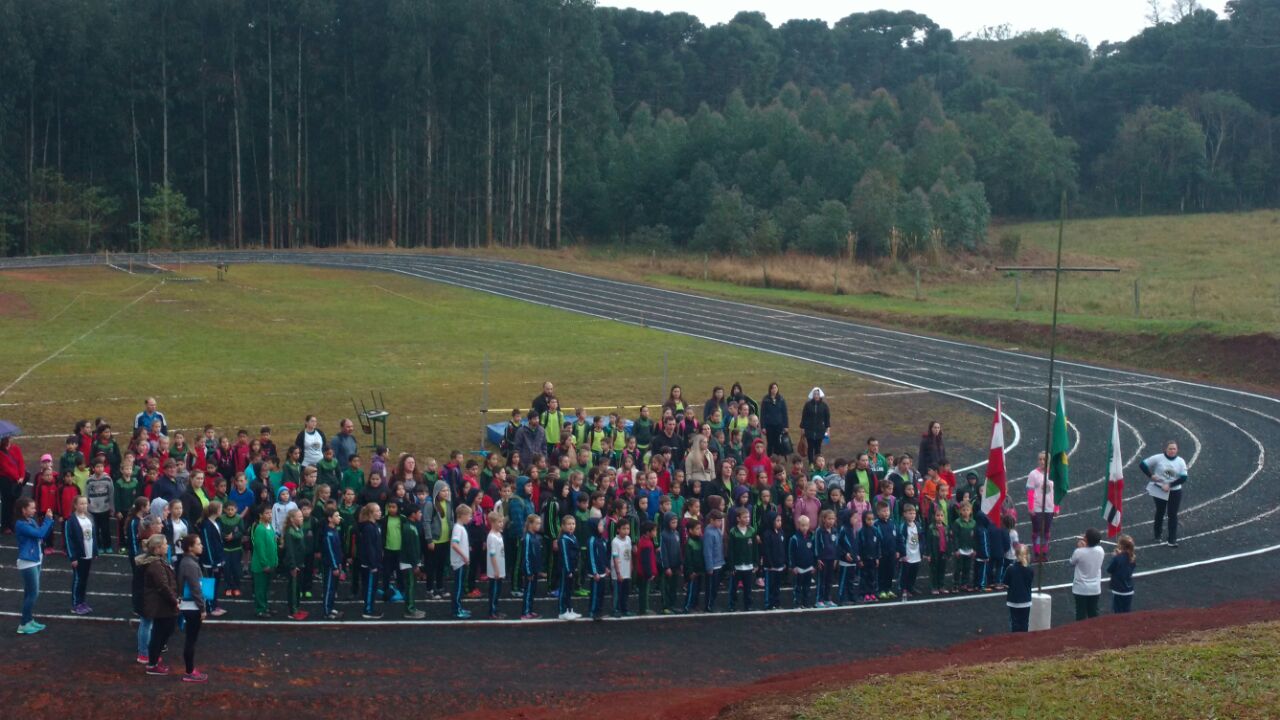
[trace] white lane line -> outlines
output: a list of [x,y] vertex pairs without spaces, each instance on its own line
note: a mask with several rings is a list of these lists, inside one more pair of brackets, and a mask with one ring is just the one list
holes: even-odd
[[[662,622],[688,620],[711,620],[750,616],[776,616],[818,613],[886,610],[895,607],[929,605],[980,600],[1006,600],[1003,593],[980,593],[942,597],[930,597],[904,601],[853,605],[830,608],[795,608],[766,611],[760,610],[743,611],[731,613],[635,616],[626,618],[607,618],[604,622]],[[208,621],[213,626],[231,626],[311,628],[372,626],[378,627],[430,626],[434,627],[503,626],[520,627],[583,621],[565,621],[546,617],[532,620],[505,619],[500,620],[354,620],[350,622],[325,620],[294,622],[279,620],[235,620],[219,619]],[[1133,573],[1135,577],[1148,577],[1252,557],[1280,550],[1279,544],[1219,557]],[[51,614],[37,613],[37,617],[76,622],[119,623],[131,623],[135,618],[123,617],[81,616],[71,614]],[[1072,583],[1066,582],[1045,586],[1043,590],[1054,591],[1072,588]],[[19,612],[0,611],[0,617],[21,617]],[[1110,578],[1104,578],[1101,582],[1108,583]]]
[[145,292],[112,313],[104,319],[51,354],[28,368],[0,391],[0,397],[3,397],[6,393],[41,366],[54,359],[78,342],[103,326],[128,309],[154,292],[164,284],[163,280]]

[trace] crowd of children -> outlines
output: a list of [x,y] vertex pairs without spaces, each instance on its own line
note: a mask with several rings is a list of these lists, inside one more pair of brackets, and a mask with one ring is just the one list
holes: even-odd
[[[134,605],[141,604],[137,563],[148,536],[163,532],[175,563],[189,534],[201,537],[199,567],[216,588],[206,607],[212,618],[226,613],[217,600],[251,592],[257,617],[271,618],[273,586],[281,586],[288,619],[307,620],[301,601],[319,598],[324,619],[342,618],[336,602],[344,592],[362,602],[361,617],[380,618],[386,605],[402,605],[403,618],[422,618],[421,600],[450,598],[455,618],[471,617],[462,600],[487,597],[487,617],[499,618],[501,598],[523,598],[521,618],[536,618],[535,598],[554,597],[561,619],[659,613],[717,612],[723,592],[728,611],[782,608],[787,587],[791,606],[823,608],[954,593],[1008,591],[1014,630],[1030,602],[1025,547],[1019,544],[1013,505],[982,513],[976,473],[956,478],[934,422],[927,431],[929,465],[916,469],[911,454],[883,455],[875,437],[853,459],[772,455],[753,402],[736,385],[731,395],[718,390],[702,407],[685,406],[676,389],[656,414],[644,406],[628,425],[618,414],[594,418],[562,412],[555,397],[541,398],[541,411],[514,411],[499,450],[477,460],[454,450],[444,463],[376,448],[366,473],[359,453],[338,458],[328,442],[308,464],[299,443],[278,450],[266,426],[253,439],[242,429],[233,440],[207,426],[195,444],[156,421],[137,428],[122,449],[107,423],[78,423],[60,458],[44,455],[29,490],[37,513],[60,519],[45,554],[62,550],[73,563],[72,611],[92,613],[84,598],[94,556],[118,549],[135,566]],[[1123,561],[1110,564],[1123,581],[1112,590],[1132,598],[1132,542]]]

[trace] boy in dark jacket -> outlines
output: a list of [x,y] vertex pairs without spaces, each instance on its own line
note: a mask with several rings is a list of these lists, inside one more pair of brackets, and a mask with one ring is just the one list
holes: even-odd
[[569,620],[577,619],[582,616],[573,611],[572,603],[574,580],[579,564],[579,544],[575,535],[577,521],[574,515],[568,514],[561,519],[561,533],[556,542],[560,567],[559,614],[560,619]]
[[890,510],[888,504],[880,501],[877,505],[877,518],[874,525],[880,543],[881,555],[878,565],[878,584],[880,591],[877,597],[881,600],[891,600],[897,597],[893,590],[893,582],[896,574],[899,555],[900,538],[897,526],[890,519]]
[[993,544],[998,544],[998,538],[992,538],[994,530],[986,513],[978,512],[974,517],[975,522],[974,539],[974,580],[978,590],[985,592],[990,592],[995,581],[990,575],[992,558],[997,557],[994,553]]
[[542,517],[533,513],[526,519],[522,538],[520,570],[524,579],[522,619],[536,619],[539,615],[533,611],[533,600],[536,595],[538,578],[544,569],[543,558]]
[[609,577],[610,557],[609,539],[605,535],[606,527],[600,518],[590,518],[587,523],[590,535],[587,541],[588,551],[588,571],[590,575],[590,605],[589,614],[592,619],[598,621],[602,619],[605,578]]
[[810,607],[810,590],[812,583],[815,563],[814,542],[812,533],[810,532],[808,516],[800,515],[796,517],[797,532],[790,540],[788,548],[788,565],[794,577],[794,606],[798,608]]

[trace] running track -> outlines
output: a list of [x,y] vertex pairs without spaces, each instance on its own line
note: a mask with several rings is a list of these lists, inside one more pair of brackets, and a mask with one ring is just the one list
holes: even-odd
[[[1236,598],[1264,588],[1249,567],[1275,564],[1280,516],[1280,476],[1274,456],[1280,444],[1280,399],[1247,392],[1079,363],[1059,363],[1065,382],[1073,448],[1071,460],[1072,489],[1054,526],[1053,557],[1066,557],[1084,528],[1099,525],[1111,412],[1118,407],[1127,484],[1124,529],[1138,540],[1141,570],[1152,574],[1152,585],[1176,590],[1163,596],[1142,595],[1140,607],[1180,605],[1185,598],[1176,589],[1191,586],[1209,575],[1230,574],[1245,588]],[[885,382],[887,398],[899,393],[937,393],[992,408],[998,395],[1003,399],[1010,491],[1015,501],[1025,501],[1023,478],[1043,444],[1046,358],[842,321],[497,260],[416,254],[298,253],[183,253],[183,263],[285,263],[391,272],[611,320],[708,339],[842,369]],[[1151,546],[1151,508],[1137,462],[1161,449],[1165,439],[1177,440],[1190,468],[1180,520],[1180,549]],[[110,558],[95,567],[95,586],[102,594],[89,593],[99,617],[127,616],[127,566]],[[0,552],[0,604],[6,612],[17,605],[20,584],[12,567],[12,545],[8,543]],[[60,614],[69,581],[56,559],[47,566],[43,610]],[[0,260],[0,269],[103,264],[101,255]],[[795,626],[806,614],[757,616],[736,621],[743,627]],[[942,602],[952,614],[958,603],[982,607],[996,619],[1001,603],[977,599],[924,600],[912,605]],[[869,610],[880,623],[893,624],[892,608],[858,608],[827,611],[861,618]],[[1070,573],[1061,558],[1047,565],[1045,586],[1069,583]],[[662,637],[621,628],[652,627],[653,619],[604,625],[627,637]],[[984,456],[952,458],[958,468],[981,470]],[[430,624],[445,615],[445,603],[430,603]],[[176,258],[152,253],[150,260],[163,265],[177,262]],[[249,615],[234,603],[228,620]],[[953,633],[941,632],[933,642],[960,639]],[[919,621],[920,613],[901,608],[902,617]],[[0,381],[7,382],[21,370],[10,367]],[[1020,534],[1029,539],[1024,506]],[[121,266],[129,256],[111,256]],[[1055,616],[1068,604],[1058,600]],[[730,673],[723,681],[748,675]],[[715,622],[735,623],[730,616]]]

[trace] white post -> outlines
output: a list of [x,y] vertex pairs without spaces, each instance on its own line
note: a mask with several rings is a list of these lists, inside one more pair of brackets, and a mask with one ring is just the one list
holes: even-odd
[[1029,630],[1032,632],[1051,629],[1051,611],[1052,603],[1051,596],[1046,593],[1032,593],[1032,606],[1029,621]]

